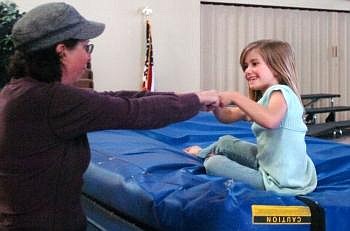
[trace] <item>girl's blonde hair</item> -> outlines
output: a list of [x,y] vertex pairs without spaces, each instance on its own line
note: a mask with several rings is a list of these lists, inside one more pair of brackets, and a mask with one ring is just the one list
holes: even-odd
[[[244,72],[246,66],[245,61],[247,54],[253,50],[257,51],[260,54],[264,61],[274,74],[280,84],[286,85],[290,87],[300,98],[299,89],[297,82],[297,75],[295,65],[295,57],[294,52],[292,48],[289,43],[283,41],[275,40],[259,40],[249,44],[245,47],[241,53],[240,58],[240,64]],[[249,88],[249,96],[252,100],[257,101],[262,97],[263,92],[255,90]]]

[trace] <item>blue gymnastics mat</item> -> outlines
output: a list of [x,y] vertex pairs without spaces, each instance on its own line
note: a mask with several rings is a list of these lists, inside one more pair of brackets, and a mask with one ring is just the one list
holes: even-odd
[[[256,142],[248,122],[241,121],[230,124],[223,124],[217,121],[211,113],[201,113],[191,119],[159,129],[147,130],[108,130],[90,133],[88,135],[91,148],[91,162],[84,178],[83,203],[90,225],[94,225],[94,230],[176,230],[241,231],[254,230],[264,231],[283,230],[311,230],[316,218],[312,215],[308,206],[294,196],[282,196],[274,193],[256,190],[242,183],[223,177],[207,176],[201,160],[184,154],[182,149],[195,144],[203,147],[213,142],[223,135],[229,134],[251,142]],[[315,163],[318,175],[318,186],[314,192],[303,197],[314,201],[324,212],[325,231],[348,231],[350,226],[350,150],[350,146],[316,138],[306,137],[308,152]]]

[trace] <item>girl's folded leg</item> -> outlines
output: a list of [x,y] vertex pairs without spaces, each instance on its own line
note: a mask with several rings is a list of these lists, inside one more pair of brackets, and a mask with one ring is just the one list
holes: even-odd
[[222,176],[230,178],[234,180],[240,181],[252,186],[258,189],[265,190],[262,174],[257,170],[247,167],[229,159],[225,156],[221,155],[215,155],[208,158],[204,161],[204,166],[208,175]]
[[258,162],[256,157],[257,153],[257,149],[256,144],[245,141],[230,135],[227,135],[220,137],[213,151],[214,153],[219,155],[223,155],[232,160],[238,163],[249,167],[257,170],[258,168]]

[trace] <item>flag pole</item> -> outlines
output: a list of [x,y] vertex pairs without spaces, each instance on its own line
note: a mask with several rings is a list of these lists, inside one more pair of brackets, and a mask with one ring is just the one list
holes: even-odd
[[146,49],[145,56],[144,69],[142,79],[142,87],[141,87],[143,91],[154,91],[154,83],[153,62],[153,47],[152,43],[151,24],[150,16],[152,13],[152,9],[151,9],[147,7],[142,10],[142,12],[145,16],[146,28]]

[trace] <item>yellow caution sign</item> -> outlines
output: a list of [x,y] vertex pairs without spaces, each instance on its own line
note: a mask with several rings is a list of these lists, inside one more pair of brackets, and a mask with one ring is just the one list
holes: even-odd
[[255,224],[293,224],[291,225],[300,224],[311,224],[311,213],[309,207],[305,206],[287,206],[265,205],[252,205],[252,223]]

